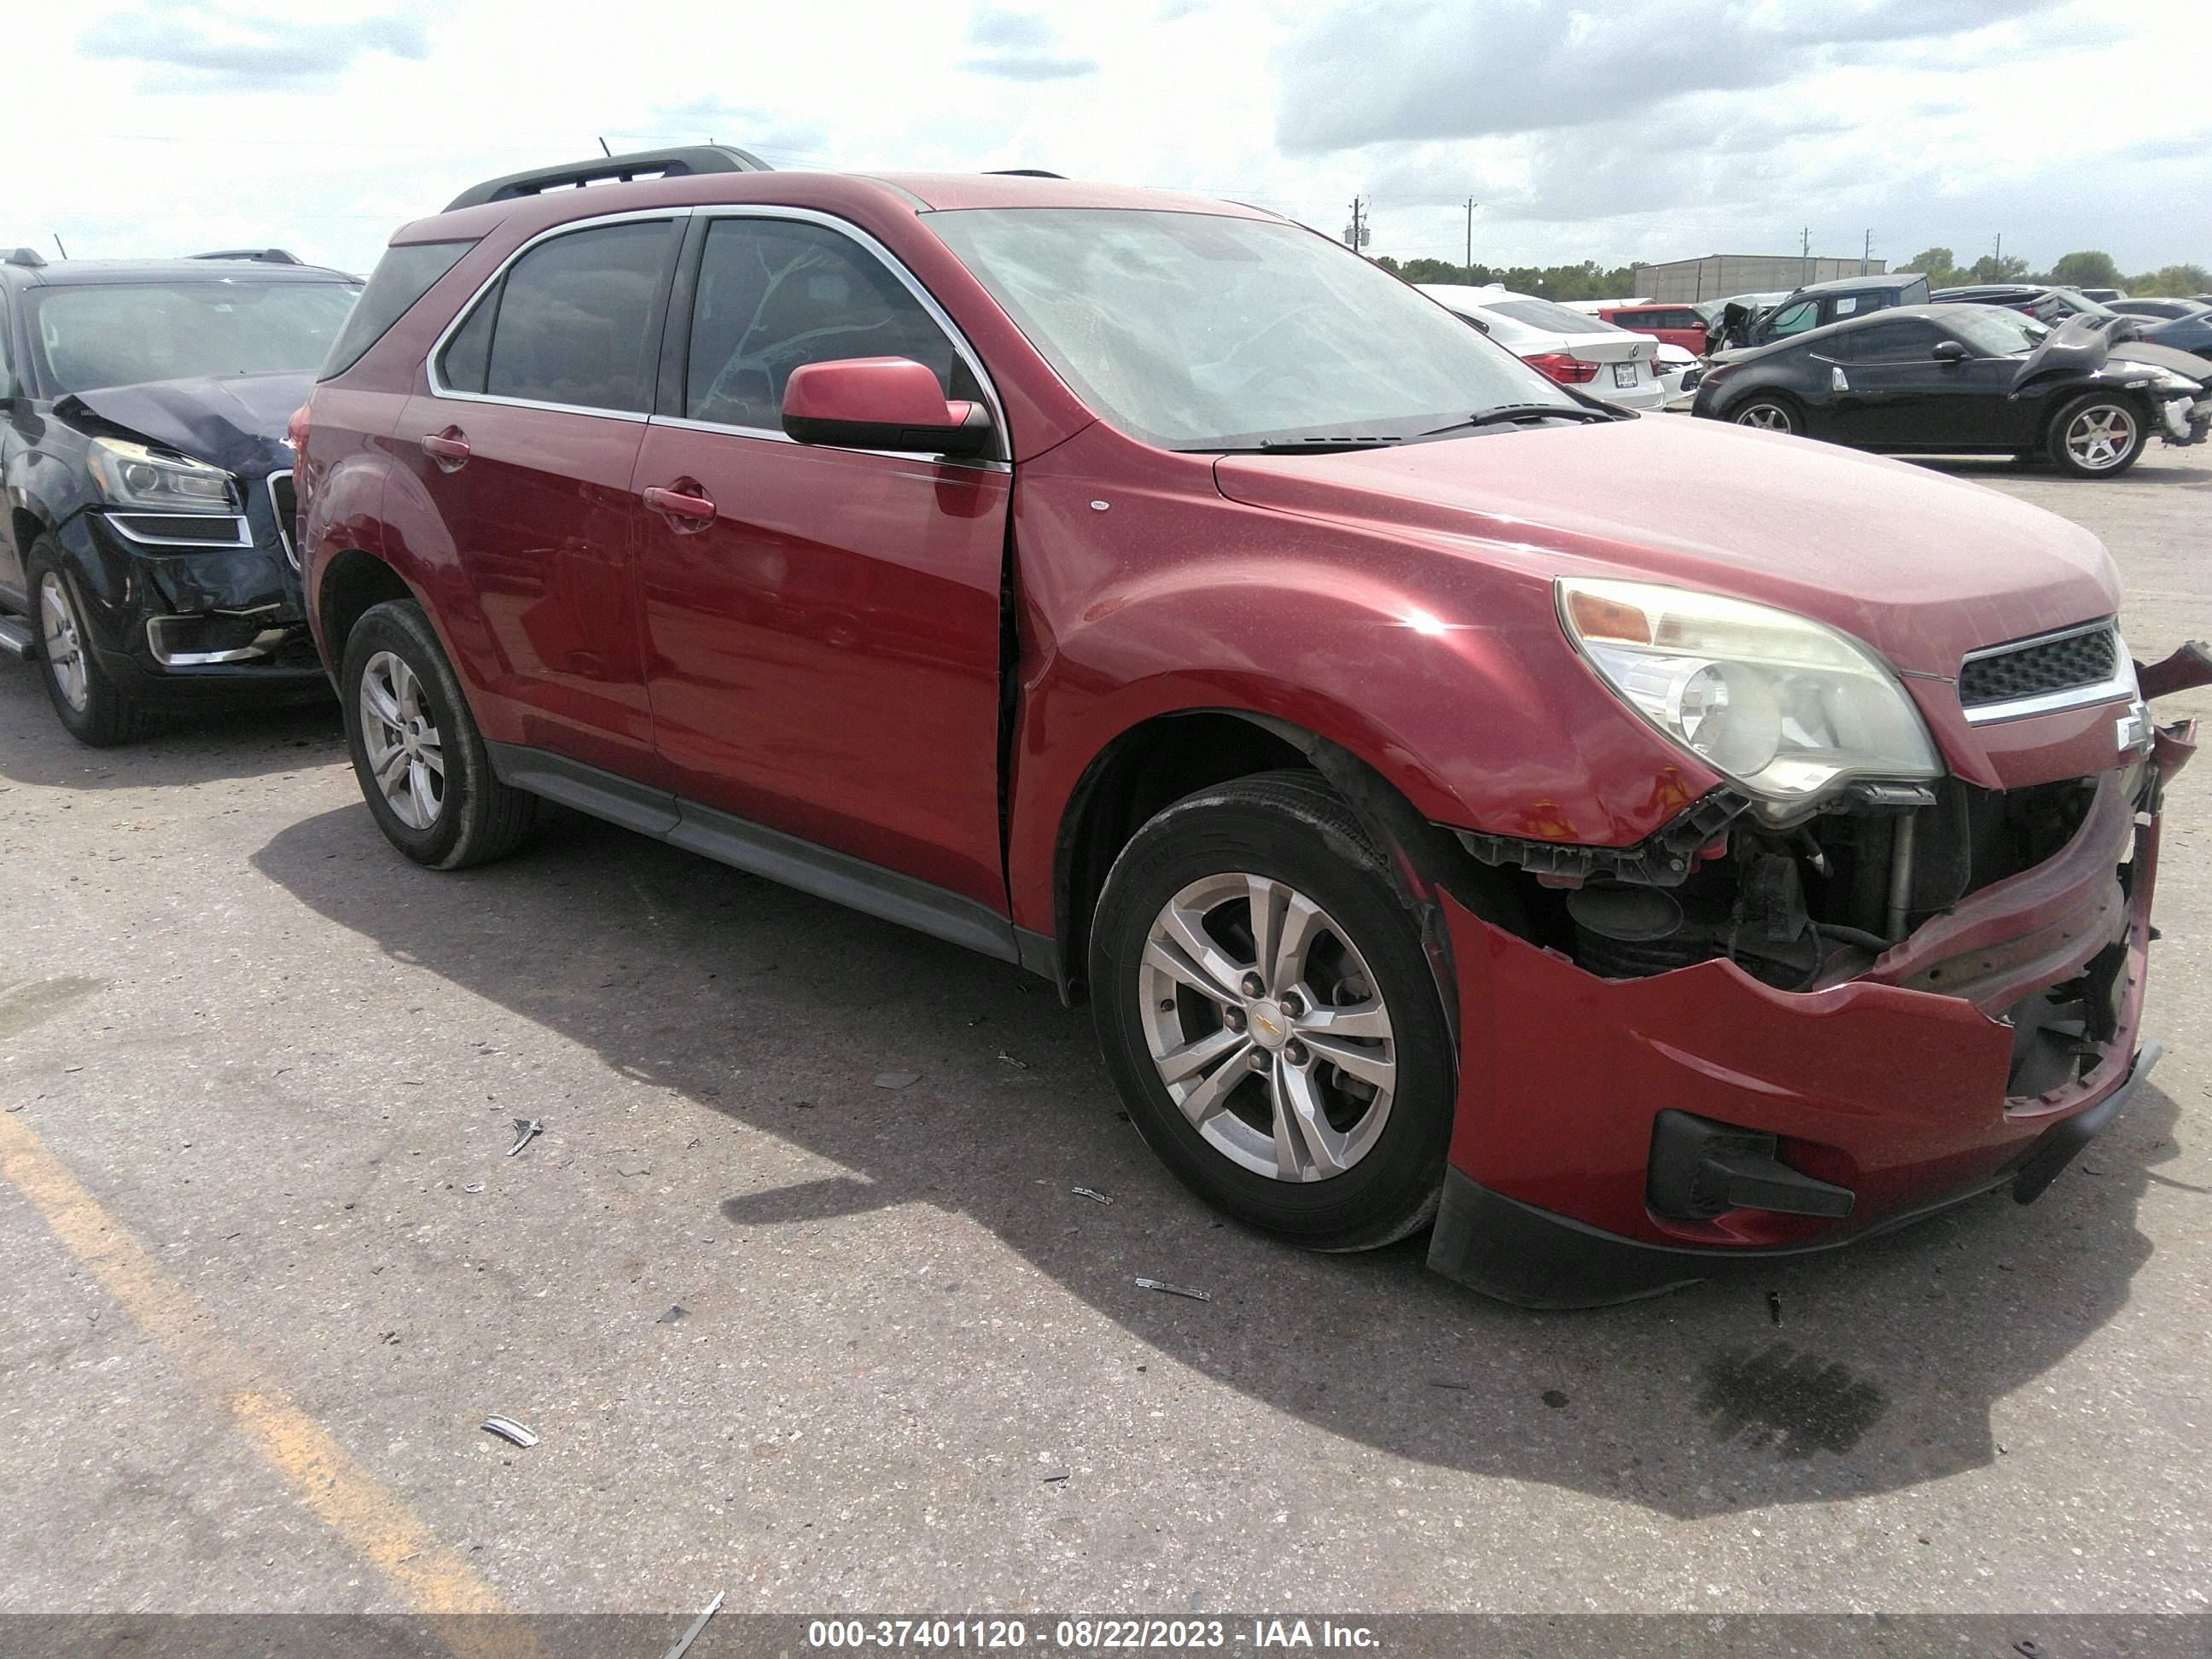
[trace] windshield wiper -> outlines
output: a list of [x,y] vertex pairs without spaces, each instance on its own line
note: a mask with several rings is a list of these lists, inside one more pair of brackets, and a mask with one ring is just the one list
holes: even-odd
[[1581,406],[1533,403],[1502,405],[1481,411],[1467,419],[1419,434],[1419,437],[1432,437],[1459,430],[1545,418],[1607,422],[1623,417],[1620,415]]
[[1395,446],[1406,441],[1397,436],[1345,435],[1264,441],[1250,446],[1207,447],[1186,450],[1181,453],[1237,454],[1272,453],[1309,453],[1325,454]]

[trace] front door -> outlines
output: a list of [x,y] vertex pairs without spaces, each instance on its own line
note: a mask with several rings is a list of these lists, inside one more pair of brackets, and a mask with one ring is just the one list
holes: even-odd
[[532,246],[475,305],[433,363],[433,394],[409,399],[394,437],[399,455],[454,542],[430,560],[459,569],[465,591],[442,598],[440,609],[483,695],[507,705],[485,711],[495,731],[519,732],[520,741],[646,782],[657,772],[636,600],[637,532],[632,483],[657,371],[660,323],[680,220],[630,220],[570,230]]
[[1839,337],[1852,355],[1842,368],[1850,389],[1837,395],[1835,434],[1840,441],[1872,448],[1973,452],[2002,443],[2000,427],[2014,365],[1984,358],[1946,362],[1932,356],[1936,346],[1950,337],[1924,318],[1902,318],[1869,325]]
[[950,397],[977,397],[973,372],[907,277],[850,234],[811,218],[732,215],[704,219],[687,254],[688,346],[672,371],[639,459],[641,580],[653,725],[672,787],[681,795],[1005,912],[998,794],[1001,583],[1012,477],[1006,466],[795,444],[780,428],[784,382],[801,363],[869,356],[908,357],[934,369]]

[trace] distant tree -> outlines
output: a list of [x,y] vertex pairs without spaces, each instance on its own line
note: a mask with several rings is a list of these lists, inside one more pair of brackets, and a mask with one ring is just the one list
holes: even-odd
[[2126,280],[2124,284],[2132,295],[2142,296],[2187,297],[2212,292],[2212,271],[2194,263],[2169,265]]
[[2124,286],[2124,279],[2115,260],[2103,251],[2091,250],[2066,253],[2054,264],[2049,279],[2057,285],[2075,288]]
[[1932,289],[1958,285],[1963,274],[1957,266],[1954,250],[1937,245],[1914,256],[1900,269],[1924,275]]
[[2024,258],[2014,257],[1999,258],[1994,255],[1984,255],[1976,260],[1973,265],[1961,274],[1968,280],[1977,284],[2020,283],[2030,274],[2028,262]]

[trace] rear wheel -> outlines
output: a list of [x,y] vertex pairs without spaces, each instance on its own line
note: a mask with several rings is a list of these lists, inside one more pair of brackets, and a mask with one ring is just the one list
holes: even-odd
[[1114,863],[1098,907],[1091,949],[1097,1020],[1109,1068],[1146,1140],[1184,1183],[1234,1216],[1315,1249],[1376,1248],[1423,1226],[1435,1213],[1454,1104],[1454,1067],[1437,988],[1413,924],[1389,884],[1383,860],[1344,803],[1311,775],[1283,771],[1243,779],[1184,799],[1147,822]]
[[2134,464],[2148,441],[2149,430],[2142,409],[2126,398],[2094,392],[2074,399],[2060,409],[2053,420],[2046,442],[2051,459],[2063,471],[2075,477],[2115,477]]
[[1803,415],[1794,401],[1776,394],[1755,394],[1730,416],[1734,422],[1759,429],[1794,434],[1804,432]]
[[380,603],[363,614],[346,639],[340,678],[340,696],[351,758],[369,808],[387,839],[414,861],[438,869],[456,869],[498,859],[514,849],[535,823],[538,799],[501,782],[493,773],[487,750],[443,651],[419,605],[410,600]]
[[64,568],[62,550],[50,538],[41,537],[33,543],[27,565],[33,622],[39,638],[34,653],[43,684],[61,723],[77,740],[94,747],[115,746],[141,738],[153,723],[149,710],[119,687],[100,665],[85,627],[77,591]]

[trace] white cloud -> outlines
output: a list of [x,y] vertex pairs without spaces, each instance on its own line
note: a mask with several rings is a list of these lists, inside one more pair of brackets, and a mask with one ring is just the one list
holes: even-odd
[[2039,264],[2075,247],[2105,246],[2130,268],[2212,256],[2212,220],[2186,207],[2212,198],[2203,31],[2168,32],[2155,47],[2114,36],[2160,28],[2156,9],[2031,0],[1656,0],[1568,12],[1555,0],[1373,8],[1261,0],[1159,0],[1115,9],[1060,0],[973,5],[951,15],[902,3],[743,8],[691,0],[635,9],[621,31],[581,0],[326,0],[310,22],[270,0],[15,9],[9,25],[13,128],[65,144],[70,165],[12,170],[0,246],[64,237],[80,258],[275,244],[363,270],[397,224],[435,210],[471,182],[538,163],[709,138],[755,149],[779,167],[932,171],[1023,167],[1251,200],[1335,232],[1354,193],[1373,198],[1374,252],[1459,257],[1467,195],[1477,197],[1476,256],[1496,264],[1795,249],[1807,223],[1820,252],[1856,252],[1868,227],[1891,259],[1941,241],[1971,257],[1995,236]]

